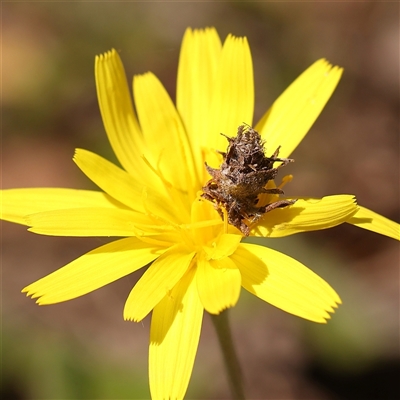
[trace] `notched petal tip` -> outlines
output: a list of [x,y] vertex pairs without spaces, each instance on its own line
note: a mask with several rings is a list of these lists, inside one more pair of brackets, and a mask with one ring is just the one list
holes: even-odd
[[[252,126],[254,107],[254,82],[251,52],[246,38],[242,37],[236,37],[230,34],[224,42],[218,66],[211,104],[208,130],[207,147],[222,151],[226,149],[226,138],[218,134],[222,132],[229,136],[236,132],[239,125],[244,121]],[[234,86],[231,82],[235,82]]]
[[312,271],[296,260],[284,254],[265,247],[248,244],[241,244],[237,251],[232,257],[241,272],[242,280],[242,286],[251,293],[263,300],[282,310],[308,320],[319,323],[326,323],[341,301],[338,295],[330,285]]
[[138,319],[136,318],[132,315],[128,314],[125,310],[125,308],[123,312],[123,317],[124,321],[131,322],[135,322],[137,323],[141,321],[141,319]]
[[36,292],[32,290],[29,289],[29,286],[21,290],[21,293],[25,293],[27,297],[33,300],[35,300],[35,303],[38,305],[45,305],[50,304],[52,303],[48,303],[42,300],[42,297],[45,295],[42,293]]
[[[25,293],[27,297],[32,297],[33,299],[35,292],[36,291],[32,291],[30,288],[31,285],[29,285],[25,287],[21,290],[21,293]],[[38,297],[37,295],[36,297]]]
[[134,174],[142,166],[140,155],[142,151],[141,134],[133,107],[125,72],[122,62],[117,51],[113,49],[95,58],[95,77],[98,100],[104,126],[108,137],[115,154],[122,165],[126,170]]
[[343,69],[332,65],[324,59],[320,59],[314,63],[295,80],[282,94],[274,103],[257,124],[256,129],[273,149],[281,145],[280,157],[288,157],[303,139],[319,115],[331,96],[337,85],[340,79]]
[[310,316],[306,317],[306,316],[299,315],[299,316],[312,322],[324,324],[328,324],[329,319],[330,321],[334,313],[335,314],[336,310],[341,303],[340,299],[339,298],[339,302],[335,302],[330,304],[331,305],[326,306],[324,310],[321,310],[316,314],[310,317]]
[[107,60],[114,56],[116,54],[117,54],[116,50],[113,48],[105,52],[95,56],[95,61],[98,62],[106,61]]
[[231,304],[229,305],[227,304],[217,309],[212,308],[214,309],[205,308],[205,312],[206,311],[210,314],[214,315],[218,315],[222,313],[224,311],[230,308],[234,307],[235,304]]
[[196,28],[189,27],[187,28],[186,28],[184,36],[188,34],[198,35],[207,34],[216,34],[217,32],[215,28],[214,27]]

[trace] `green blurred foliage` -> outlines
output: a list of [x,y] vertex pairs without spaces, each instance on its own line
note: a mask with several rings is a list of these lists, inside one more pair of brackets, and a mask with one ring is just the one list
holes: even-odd
[[[146,370],[135,367],[128,368],[110,359],[105,360],[93,347],[89,342],[82,343],[62,333],[54,334],[51,329],[33,328],[26,326],[26,330],[16,330],[7,326],[3,326],[2,348],[3,346],[2,360],[4,367],[2,377],[2,399],[20,398],[39,399],[139,399],[149,398],[149,394]],[[30,334],[27,339],[27,330]]]

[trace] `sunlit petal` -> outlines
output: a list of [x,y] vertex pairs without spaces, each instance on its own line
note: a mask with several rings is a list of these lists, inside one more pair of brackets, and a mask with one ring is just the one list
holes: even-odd
[[211,246],[204,246],[203,248],[207,255],[208,259],[219,260],[229,256],[234,253],[234,252],[238,247],[243,235],[232,234],[222,234],[218,237],[212,242],[211,241]]
[[173,220],[176,214],[175,209],[175,203],[171,202],[170,198],[158,193],[151,189],[152,181],[148,182],[150,188],[142,186],[134,177],[112,163],[96,154],[86,150],[80,149],[76,149],[74,160],[80,169],[99,187],[117,200],[136,211],[147,212],[145,202],[146,200],[147,207],[151,206],[153,212],[158,215],[169,220]]
[[[213,206],[211,202],[200,199],[198,199],[193,202],[191,209],[191,214],[192,232],[193,238],[198,245],[201,246],[207,245],[207,243],[211,242],[218,236],[222,222],[220,217]],[[216,224],[212,225],[209,223],[213,220]]]
[[241,286],[241,275],[239,270],[233,261],[228,256],[219,260],[215,260],[207,261],[202,258],[198,260],[198,267],[196,273],[197,286],[200,298],[205,310],[212,314],[218,314],[223,310],[227,308],[232,307],[236,304],[239,298]]
[[370,210],[360,206],[355,214],[349,218],[346,222],[354,225],[374,232],[383,235],[393,238],[400,241],[400,226],[399,224],[380,215]]
[[195,253],[190,251],[184,246],[178,244],[170,249],[160,257],[151,265],[132,290],[126,302],[124,310],[124,319],[128,320],[132,320],[137,322],[141,320],[156,306],[165,295],[167,295],[187,271]]
[[31,188],[27,189],[6,189],[0,191],[1,201],[1,219],[20,224],[27,225],[26,216],[30,214],[53,210],[60,210],[72,208],[83,207],[119,208],[123,208],[123,205],[110,196],[102,192],[96,191],[56,188]]
[[130,210],[106,208],[87,207],[73,209],[46,211],[27,216],[27,225],[31,226],[29,231],[40,234],[56,236],[126,236],[136,236],[138,232],[142,233],[148,226],[150,231],[157,229],[156,221],[147,215]]
[[266,148],[271,154],[281,145],[280,154],[281,157],[288,157],[302,140],[309,130],[319,115],[331,96],[339,81],[342,73],[342,68],[334,67],[325,60],[321,59],[316,62],[298,77],[282,94],[273,104],[256,126],[256,129],[266,141]]
[[160,302],[154,309],[152,317],[150,336],[149,363],[149,374],[151,395],[153,399],[183,399],[187,389],[192,371],[199,341],[203,312],[203,308],[199,299],[194,278],[194,270],[190,270],[179,282]]
[[207,132],[207,147],[222,151],[226,150],[227,144],[227,140],[220,133],[232,136],[236,135],[238,126],[244,123],[252,124],[254,108],[254,86],[252,60],[249,46],[246,38],[240,38],[228,35],[223,47],[215,84],[211,105],[211,110],[209,124]]
[[76,149],[75,154],[73,159],[80,169],[98,186],[107,193],[125,205],[135,210],[143,211],[143,207],[141,197],[143,189],[141,184],[133,177],[125,171],[98,155],[89,151],[81,149]]
[[301,263],[290,257],[274,250],[265,247],[249,244],[241,244],[235,254],[231,257],[239,269],[242,275],[242,285],[245,289],[267,302],[287,312],[315,322],[324,323],[329,319],[330,315],[341,301],[336,292],[321,278]]
[[141,127],[148,150],[146,155],[151,163],[163,177],[164,179],[175,187],[186,191],[199,186],[198,172],[195,165],[190,144],[185,130],[179,115],[171,99],[159,80],[151,72],[146,74],[134,77],[134,90],[135,102]]
[[101,113],[103,121],[109,140],[114,151],[122,165],[128,172],[135,174],[144,167],[142,157],[144,152],[142,136],[133,108],[132,102],[123,65],[117,52],[114,49],[104,54],[96,57],[95,62],[95,74],[98,99]]
[[95,290],[112,282],[137,270],[155,259],[166,250],[160,246],[150,245],[135,238],[126,238],[102,246],[82,256],[54,272],[24,288],[23,291],[33,298],[38,298],[37,303],[41,305],[56,303],[76,298]]
[[[210,106],[212,95],[215,85],[216,75],[222,48],[219,36],[214,28],[209,28],[202,30],[192,30],[188,28],[185,33],[182,44],[179,61],[177,84],[177,108],[180,114],[194,149],[199,149],[206,146],[206,133],[208,129]],[[196,151],[194,155],[198,157],[197,162],[202,163],[200,151]]]
[[357,210],[357,206],[354,196],[350,195],[333,195],[324,197],[320,199],[298,199],[295,204],[283,208],[279,208],[265,214],[263,218],[256,224],[251,233],[255,236],[272,237],[282,237],[302,232],[318,230],[330,228],[346,222]]

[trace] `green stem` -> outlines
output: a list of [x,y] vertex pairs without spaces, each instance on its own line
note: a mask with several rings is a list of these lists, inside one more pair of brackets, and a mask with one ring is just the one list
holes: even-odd
[[245,400],[245,397],[243,388],[241,371],[238,359],[234,348],[228,317],[228,310],[226,310],[217,315],[210,314],[215,328],[216,330],[223,355],[230,386],[234,400]]

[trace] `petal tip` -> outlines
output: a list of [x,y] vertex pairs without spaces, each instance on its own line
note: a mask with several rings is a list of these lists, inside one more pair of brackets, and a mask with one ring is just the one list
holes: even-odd
[[125,321],[130,322],[136,322],[136,323],[140,322],[143,318],[138,318],[124,310],[123,315],[124,322]]

